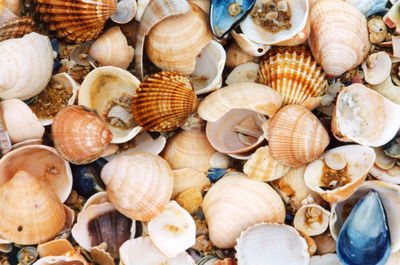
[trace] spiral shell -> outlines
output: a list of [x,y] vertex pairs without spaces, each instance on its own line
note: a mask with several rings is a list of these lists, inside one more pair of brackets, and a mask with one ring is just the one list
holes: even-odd
[[35,23],[31,17],[17,17],[9,20],[5,23],[0,25],[0,42],[4,40],[16,38],[20,38],[26,34],[33,32]]

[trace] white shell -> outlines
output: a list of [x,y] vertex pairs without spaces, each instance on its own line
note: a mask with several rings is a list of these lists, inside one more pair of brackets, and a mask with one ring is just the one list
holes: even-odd
[[312,256],[310,261],[310,265],[342,265],[342,264],[339,260],[336,254],[324,254],[326,255],[317,256],[319,255]]
[[295,228],[300,231],[309,236],[313,236],[321,234],[328,228],[329,222],[330,213],[325,209],[319,205],[315,204],[303,205],[296,213],[293,222]]
[[117,4],[115,13],[111,15],[111,20],[117,23],[122,24],[128,23],[130,21],[135,17],[137,10],[137,4],[136,0],[119,0]]
[[400,104],[400,87],[393,84],[392,78],[389,76],[388,78],[381,83],[376,85],[371,86],[372,88],[373,89],[388,99],[397,104]]
[[78,259],[72,258],[74,257],[60,256],[49,256],[41,258],[32,264],[33,265],[52,265],[69,264],[80,265],[84,265],[84,263]]
[[376,85],[381,83],[385,81],[390,75],[392,63],[389,55],[385,52],[380,52],[369,55],[367,61],[362,64],[362,68],[364,73],[364,77],[367,82],[372,85]]
[[260,65],[253,62],[249,62],[236,66],[228,76],[225,81],[226,85],[231,85],[235,83],[248,82],[256,82],[258,70]]
[[149,0],[137,0],[137,11],[135,17],[136,20],[140,22],[141,19],[145,9],[149,3],[151,1]]
[[240,48],[247,53],[253,56],[254,56],[258,57],[263,55],[272,47],[270,46],[261,44],[251,41],[246,35],[242,33],[238,33],[237,34],[235,30],[232,30],[231,34],[234,39]]

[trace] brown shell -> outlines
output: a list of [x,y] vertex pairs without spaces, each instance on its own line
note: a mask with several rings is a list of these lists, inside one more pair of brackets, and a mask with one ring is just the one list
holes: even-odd
[[140,84],[140,88],[135,91],[137,92],[132,101],[133,115],[137,124],[146,130],[151,131],[169,131],[174,130],[183,125],[189,116],[196,108],[198,102],[190,81],[186,76],[177,72],[162,72],[154,74],[147,78]]
[[0,42],[8,39],[19,38],[34,31],[34,27],[35,23],[31,17],[17,17],[9,20],[5,23],[0,26]]
[[66,1],[58,0],[37,0],[38,4],[36,9],[39,14],[40,12],[40,19],[48,25],[49,30],[55,31],[58,38],[62,38],[66,41],[76,43],[81,43],[90,41],[97,37],[101,32],[106,22],[114,12],[116,8],[116,0],[93,0],[89,1],[81,0],[70,0]]

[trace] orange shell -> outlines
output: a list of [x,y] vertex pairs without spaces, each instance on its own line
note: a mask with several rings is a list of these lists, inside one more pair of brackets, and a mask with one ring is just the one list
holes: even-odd
[[0,41],[1,41],[14,38],[19,38],[25,35],[26,34],[33,32],[35,23],[31,17],[17,17],[9,20],[5,23],[0,26]]

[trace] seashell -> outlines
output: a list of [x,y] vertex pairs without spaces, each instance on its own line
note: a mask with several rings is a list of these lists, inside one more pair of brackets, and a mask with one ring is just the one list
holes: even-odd
[[155,64],[160,69],[168,71],[176,71],[185,74],[191,74],[195,70],[196,58],[200,53],[208,44],[212,38],[212,35],[206,21],[205,15],[199,7],[192,5],[188,13],[164,19],[151,29],[146,39],[145,45],[147,54],[151,62]]
[[369,19],[367,24],[369,32],[369,38],[370,42],[374,44],[378,44],[384,42],[387,35],[387,30],[386,26],[381,17],[376,17],[371,19]]
[[[370,46],[368,34],[367,22],[363,14],[352,5],[344,1],[338,0],[323,0],[317,2],[311,9],[310,13],[311,23],[311,31],[309,39],[310,48],[316,60],[323,68],[326,74],[330,76],[338,76],[349,70],[354,68],[362,62],[367,54]],[[338,32],[337,28],[343,29]],[[352,27],[347,26],[352,24]]]
[[399,4],[397,0],[395,3],[392,3],[392,6],[383,18],[384,23],[390,28],[394,28],[398,26],[396,25],[399,25],[400,19],[398,12],[398,10],[400,3]]
[[[53,52],[49,38],[45,36],[34,33],[30,33],[21,38],[5,40],[0,43],[0,98],[7,99],[17,98],[23,100],[28,99],[40,93],[46,86],[50,80],[53,67]],[[14,62],[11,68],[9,62]]]
[[140,85],[139,89],[137,89],[132,101],[133,116],[137,124],[141,126],[146,130],[153,131],[169,131],[174,130],[184,124],[190,114],[197,108],[198,101],[188,78],[181,74],[176,72],[162,72],[152,75],[144,80]]
[[9,20],[17,17],[17,15],[12,12],[7,6],[3,6],[5,7],[0,7],[1,11],[0,9],[0,25],[4,24],[5,23]]
[[111,140],[112,136],[104,121],[96,114],[80,106],[68,106],[57,113],[54,119],[52,127],[52,134],[55,147],[65,159],[74,164],[82,164],[89,163],[99,158],[106,149]]
[[348,2],[356,7],[359,11],[365,15],[365,17],[369,17],[369,16],[382,11],[386,11],[385,7],[388,2],[388,0],[370,0],[366,1],[360,0],[346,0],[346,2]]
[[299,231],[309,236],[315,236],[321,234],[328,228],[329,222],[330,213],[322,207],[316,204],[309,204],[303,206],[296,212],[293,223],[295,228]]
[[271,46],[261,44],[251,41],[246,35],[242,33],[238,33],[237,34],[235,30],[231,30],[231,34],[238,46],[245,52],[250,55],[257,57],[264,55],[271,47]]
[[257,78],[258,68],[259,70],[259,65],[255,63],[251,62],[250,63],[246,63],[236,66],[228,76],[225,81],[226,85],[231,85],[235,83],[250,82],[255,82]]
[[342,264],[336,254],[324,254],[326,255],[317,256],[319,255],[313,256],[311,257],[310,261],[310,265],[342,265]]
[[309,14],[309,0],[288,0],[286,1],[289,12],[290,22],[287,28],[279,28],[275,31],[257,24],[255,21],[255,17],[257,17],[257,13],[260,9],[267,12],[265,4],[262,0],[257,0],[252,12],[241,24],[240,26],[244,34],[251,40],[257,43],[269,45],[276,44],[293,39],[294,38],[300,38],[296,36],[296,35],[304,30],[307,25],[307,22]]
[[9,39],[20,38],[24,36],[26,34],[28,34],[34,31],[34,27],[35,23],[31,17],[18,17],[10,19],[3,24],[0,24],[0,42]]
[[203,11],[209,15],[210,8],[211,2],[210,0],[190,0],[188,1],[190,4],[194,4],[201,8]]
[[203,200],[202,191],[198,188],[190,188],[180,193],[176,198],[176,202],[181,206],[188,212],[191,214],[195,214],[200,208],[202,204]]
[[[384,208],[377,192],[372,190],[355,205],[340,231],[337,243],[337,254],[340,261],[345,264],[360,264],[371,265],[380,264],[385,265],[391,253],[390,238],[390,234]],[[371,253],[369,248],[366,246],[373,246],[374,251]]]
[[371,88],[391,101],[397,104],[400,104],[400,87],[397,86],[393,84],[392,79],[389,75],[389,77],[381,83],[376,85],[371,86]]
[[245,231],[241,235],[237,242],[235,249],[237,251],[236,256],[238,263],[242,265],[259,264],[263,261],[263,264],[274,264],[308,265],[310,261],[310,256],[308,253],[308,246],[305,239],[292,227],[284,224],[270,223],[260,223],[250,227]]
[[254,62],[256,58],[255,56],[249,54],[244,51],[234,42],[228,47],[226,55],[226,66],[230,68],[233,68],[238,66],[239,65],[250,62]]
[[136,20],[140,22],[143,14],[146,8],[150,1],[151,0],[137,0],[137,11],[135,17]]
[[39,178],[34,176],[23,170],[19,170],[9,181],[0,186],[0,200],[1,204],[0,211],[2,217],[0,221],[0,233],[5,239],[18,244],[37,244],[49,240],[58,234],[64,226],[65,220],[65,213],[62,204],[56,196],[47,188],[45,183]]
[[49,256],[41,258],[32,264],[33,265],[50,265],[67,264],[82,265],[86,265],[85,260],[84,261],[79,258],[66,256]]
[[211,40],[208,45],[204,48],[198,56],[196,62],[196,66],[194,72],[188,77],[191,81],[196,95],[207,93],[214,91],[220,88],[222,84],[222,74],[225,64],[226,56],[225,51],[222,45],[215,41]]
[[347,142],[352,141],[363,145],[372,146],[380,146],[390,141],[396,134],[400,127],[400,106],[395,104],[376,92],[360,84],[354,84],[345,88],[339,93],[332,119],[332,131],[334,135],[338,140]]
[[328,254],[333,253],[336,251],[336,242],[334,238],[332,236],[329,231],[326,232],[320,235],[318,235],[312,238],[315,240],[317,247],[317,249],[316,254],[320,255],[324,255]]
[[389,258],[389,259],[385,265],[395,265],[399,263],[400,261],[400,252],[396,252],[396,253],[391,254]]
[[385,52],[380,52],[369,55],[367,61],[362,64],[362,68],[364,73],[364,77],[367,82],[372,85],[376,85],[381,83],[385,81],[388,77],[390,78],[391,69],[392,63],[389,55]]
[[0,0],[0,17],[3,12],[6,4],[6,0]]
[[137,10],[137,4],[136,0],[121,0],[117,3],[115,12],[111,15],[111,20],[116,23],[121,24],[125,24],[131,21],[135,17]]
[[97,68],[89,73],[85,78],[81,87],[78,99],[78,104],[94,110],[103,118],[112,134],[112,143],[123,143],[133,138],[143,129],[135,124],[131,111],[131,101],[139,86],[139,80],[127,71],[111,66],[106,66]]
[[217,152],[216,152],[211,156],[210,161],[210,166],[213,168],[224,169],[228,169],[230,165],[231,161],[230,157],[228,155]]
[[309,106],[310,100],[314,100],[324,95],[327,84],[327,80],[321,67],[318,66],[311,54],[305,47],[297,47],[275,48],[268,51],[261,62],[258,74],[258,78],[257,82],[264,84],[274,89],[282,96],[284,105],[291,104]]
[[42,139],[45,130],[44,128],[36,116],[26,104],[22,101],[18,99],[8,99],[10,100],[5,100],[0,103],[0,110],[3,124],[8,132],[10,139],[13,144],[25,141],[31,139]]
[[169,258],[162,254],[156,247],[148,236],[144,236],[126,241],[121,247],[120,250],[121,262],[125,265],[143,265],[158,264],[181,265],[195,265],[194,261],[189,254],[185,251],[173,258]]
[[181,193],[188,189],[193,188],[200,189],[198,190],[203,191],[211,186],[211,182],[210,182],[209,178],[207,178],[206,174],[202,172],[200,172],[191,168],[181,168],[183,169],[173,170],[174,176],[174,180],[172,198],[174,198]]
[[[38,260],[36,264],[52,264],[50,260],[59,261],[68,258],[72,258],[76,262],[80,262],[76,264],[89,265],[85,259],[78,251],[74,249],[72,245],[68,240],[64,239],[57,239],[52,241],[38,245],[37,251],[42,259]],[[43,258],[51,256],[53,258]]]
[[115,265],[114,259],[109,253],[105,251],[104,247],[107,247],[107,244],[103,245],[105,244],[103,243],[98,246],[94,247],[90,250],[90,255],[94,263],[101,265]]
[[286,166],[297,167],[304,165],[314,160],[320,156],[329,143],[329,138],[328,134],[323,126],[320,122],[309,110],[304,107],[296,105],[288,105],[284,107],[274,116],[269,124],[268,133],[269,148],[272,156],[274,158],[280,163]]
[[101,32],[106,22],[114,12],[116,8],[116,0],[96,0],[88,2],[83,0],[78,0],[73,3],[53,0],[37,0],[38,4],[36,10],[40,15],[41,21],[48,25],[48,29],[56,32],[57,38],[61,38],[68,42],[79,43],[87,42],[96,38]]
[[150,220],[162,212],[170,199],[172,193],[173,183],[173,174],[167,162],[160,157],[149,153],[139,153],[141,152],[127,156],[116,158],[106,164],[103,168],[101,174],[101,178],[106,185],[108,197],[113,205],[123,214],[135,220],[146,221]]
[[317,247],[314,239],[311,237],[307,235],[300,231],[299,230],[300,235],[305,239],[308,246],[308,252],[310,256],[314,255],[316,252]]
[[21,11],[21,1],[17,0],[6,0],[5,3],[7,8],[11,11],[18,16],[20,15]]
[[237,237],[238,239],[241,232],[253,225],[263,221],[272,222],[283,223],[285,216],[285,209],[282,201],[278,194],[266,183],[249,179],[243,174],[225,176],[215,184],[211,188],[205,196],[202,207],[208,226],[210,239],[215,246],[219,248],[230,248],[235,246]]

